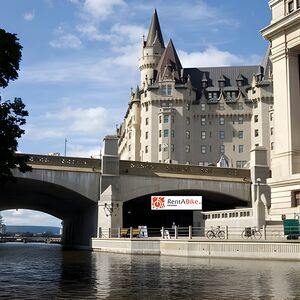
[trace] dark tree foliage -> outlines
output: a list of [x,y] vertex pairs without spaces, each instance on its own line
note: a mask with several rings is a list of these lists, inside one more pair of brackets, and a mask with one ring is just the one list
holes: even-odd
[[11,34],[0,28],[0,87],[6,88],[10,80],[14,80],[18,78],[19,65],[21,58],[22,54],[21,53],[22,47],[19,43],[16,34]]
[[25,132],[20,126],[25,125],[26,122],[25,117],[28,116],[28,112],[25,109],[25,105],[20,98],[15,98],[14,102],[8,101],[0,104],[0,183],[3,183],[7,179],[12,177],[12,172],[11,170],[17,167],[21,172],[26,172],[32,169],[26,163],[28,160],[28,156],[24,155],[15,155],[16,150],[17,152],[18,143],[17,139],[21,137]]
[[[20,98],[17,98],[13,101],[8,101],[1,103],[1,96],[0,99],[0,188],[7,179],[12,179],[12,169],[17,168],[23,173],[32,169],[26,163],[29,158],[25,155],[16,155],[18,143],[17,139],[23,135],[25,131],[20,126],[25,125],[26,121],[25,118],[29,113],[25,110],[25,106]],[[15,34],[8,33],[4,30],[0,28],[0,87],[5,88],[8,84],[10,80],[14,80],[18,78],[19,63],[21,59],[22,53],[21,54],[22,46],[18,43],[18,39]]]

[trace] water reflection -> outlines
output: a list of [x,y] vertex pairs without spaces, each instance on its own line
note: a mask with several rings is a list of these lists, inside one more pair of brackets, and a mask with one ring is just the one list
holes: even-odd
[[93,252],[71,251],[62,251],[58,245],[33,244],[0,244],[0,280],[1,284],[0,299],[300,299],[300,262],[262,261],[209,259],[149,256],[139,256]]

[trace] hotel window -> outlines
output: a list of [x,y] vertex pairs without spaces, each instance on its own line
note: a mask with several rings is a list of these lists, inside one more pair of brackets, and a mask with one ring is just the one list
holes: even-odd
[[219,110],[224,110],[225,108],[224,103],[220,103],[219,106]]
[[168,115],[164,115],[164,123],[168,123],[169,121],[169,116]]
[[224,139],[225,137],[225,132],[223,131],[219,131],[219,139]]
[[206,107],[206,105],[207,104],[203,103],[201,105],[201,110],[204,111],[205,111]]
[[273,113],[270,113],[270,121],[274,120],[273,119]]
[[174,144],[171,144],[171,152],[174,152],[175,149]]
[[131,145],[128,145],[128,151],[131,151]]
[[236,168],[242,168],[242,161],[236,161]]
[[207,146],[203,145],[201,147],[201,153],[204,154],[206,153],[206,147]]
[[172,91],[172,85],[167,85],[167,95],[171,95]]
[[271,150],[274,150],[274,142],[271,142],[271,148],[270,146]]
[[297,9],[300,8],[300,0],[296,0],[296,5]]
[[174,137],[175,137],[175,130],[171,130],[171,136]]
[[204,140],[206,139],[206,131],[201,131],[201,139]]
[[145,120],[145,124],[148,125],[149,123],[149,118],[146,118]]
[[255,115],[254,118],[254,122],[257,123],[258,121],[258,115]]
[[223,117],[219,117],[219,125],[224,125],[225,123],[225,118]]
[[186,145],[186,152],[190,152],[190,145]]
[[288,13],[292,13],[294,10],[294,1],[290,1],[289,3],[288,1]]
[[168,129],[164,129],[164,137],[168,137],[169,135],[169,130]]
[[233,131],[232,134],[233,132],[233,137],[237,136],[236,135],[236,131],[234,129]]
[[190,117],[186,117],[186,124],[189,125],[190,125]]
[[163,136],[162,135],[162,131],[160,129],[159,131],[159,137]]
[[186,105],[187,110],[189,111],[190,109],[190,104],[188,102]]
[[270,134],[273,135],[274,133],[274,128],[272,126],[270,129]]
[[159,119],[159,123],[162,123],[162,116],[160,114]]
[[255,137],[258,137],[259,136],[259,132],[258,129],[255,129],[254,134]]
[[146,105],[145,108],[146,111],[148,111],[148,105]]
[[233,145],[233,151],[235,151],[235,145]]
[[145,146],[145,153],[148,153],[148,146]]
[[148,130],[146,133],[145,131],[145,139],[148,139],[149,135],[149,134]]
[[220,145],[220,153],[224,154],[225,152],[225,146],[224,145]]
[[296,207],[300,206],[300,191],[293,191],[292,207]]
[[162,148],[160,143],[159,146],[159,152],[161,152],[161,148]]
[[244,145],[239,145],[239,153],[242,153],[244,150]]
[[238,134],[239,139],[243,139],[244,135],[243,131],[239,131]]
[[243,110],[243,103],[238,103],[238,108],[239,110]]
[[206,117],[201,117],[201,125],[204,126],[206,125]]
[[161,88],[161,94],[162,96],[166,96],[167,94],[167,92],[166,85],[162,85]]
[[257,108],[258,106],[258,104],[256,100],[253,105],[254,108]]
[[190,131],[186,131],[186,139],[190,139]]
[[171,119],[173,124],[175,120],[175,118],[172,114]]
[[243,124],[244,121],[244,117],[243,116],[239,116],[238,119],[238,124]]

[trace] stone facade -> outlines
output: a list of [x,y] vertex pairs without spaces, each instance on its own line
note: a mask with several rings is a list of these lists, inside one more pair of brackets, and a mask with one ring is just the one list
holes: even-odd
[[271,132],[273,119],[272,66],[269,59],[269,50],[261,65],[232,67],[196,68],[183,68],[172,41],[165,47],[163,38],[156,11],[153,15],[147,39],[142,42],[142,53],[139,63],[141,78],[140,85],[131,93],[127,111],[122,124],[118,130],[120,159],[150,162],[164,162],[207,166],[212,165],[240,168],[249,166],[251,148],[255,146],[262,146],[268,149],[268,161],[270,159],[274,143]]

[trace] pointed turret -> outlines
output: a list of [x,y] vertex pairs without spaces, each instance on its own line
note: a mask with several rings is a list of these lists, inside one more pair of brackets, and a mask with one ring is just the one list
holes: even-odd
[[139,61],[139,65],[141,73],[141,86],[145,86],[150,85],[155,82],[156,76],[156,68],[161,57],[165,49],[164,43],[156,9],[153,14],[151,23],[148,35],[146,41],[145,41],[143,36],[142,49],[142,53],[141,57]]
[[155,10],[153,14],[151,23],[147,38],[146,42],[146,46],[151,47],[155,41],[156,40],[158,40],[160,42],[161,46],[164,46],[164,43],[162,34],[160,26],[156,9]]
[[174,74],[173,75],[173,79],[177,81],[180,81],[180,77],[182,66],[174,46],[174,45],[171,38],[170,40],[167,47],[164,52],[158,64],[157,69],[158,74],[157,77],[156,82],[161,81],[164,77],[170,73]]

